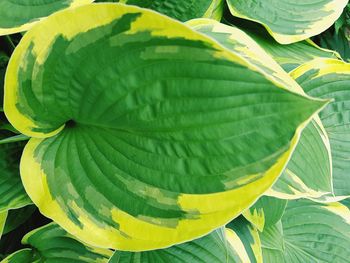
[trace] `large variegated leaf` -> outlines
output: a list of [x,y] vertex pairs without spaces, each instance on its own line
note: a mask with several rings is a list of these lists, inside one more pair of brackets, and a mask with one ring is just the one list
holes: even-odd
[[318,1],[308,0],[304,1],[296,0],[227,0],[230,11],[234,16],[255,21],[265,26],[271,35],[281,44],[287,44],[297,42],[319,34],[329,28],[338,18],[341,14],[348,1],[349,0],[324,0]]
[[0,35],[6,35],[28,30],[31,27],[37,22],[53,13],[62,9],[74,7],[81,5],[87,4],[93,2],[93,0],[0,0]]
[[259,231],[263,231],[264,228],[274,225],[280,220],[285,210],[287,204],[287,200],[266,196],[262,196],[257,202],[243,213],[244,217],[256,227]]
[[[332,192],[331,156],[328,137],[320,120],[316,116],[313,121],[307,127],[304,131],[290,162],[280,178],[269,193],[271,195],[288,199],[294,199],[302,197],[315,198],[319,198],[326,194]],[[303,93],[303,92],[296,82],[290,79],[288,75],[256,42],[240,29],[228,26],[212,20],[206,19],[195,19],[186,23],[196,30],[209,36],[215,39],[233,52],[242,56],[261,70],[267,74],[271,75],[277,80],[282,82],[291,90]],[[258,214],[256,219],[262,218]],[[260,221],[261,228],[264,221]]]
[[187,262],[196,263],[210,262],[213,263],[234,262],[239,263],[239,262],[246,263],[248,262],[243,260],[240,255],[245,251],[237,251],[231,246],[232,240],[232,231],[226,230],[231,232],[226,234],[224,229],[219,229],[204,237],[185,243],[164,249],[141,252],[122,252],[116,251],[112,258],[110,259],[109,263],[149,263],[160,262],[183,263]]
[[195,18],[203,17],[217,19],[215,20],[220,20],[222,16],[224,4],[225,0],[120,0],[119,2],[151,9],[177,19],[181,21],[186,21]]
[[303,65],[295,70],[291,74],[303,88],[306,93],[313,96],[321,98],[330,98],[334,100],[319,114],[321,120],[329,137],[332,157],[333,183],[334,192],[335,196],[350,196],[350,116],[350,88],[350,64],[338,60],[324,59],[317,59]]
[[289,201],[282,219],[275,225],[265,229],[260,235],[263,249],[263,256],[264,262],[275,263],[303,263],[307,262],[311,263],[328,262],[340,263],[347,262],[350,257],[350,210],[342,204],[338,203],[321,204],[301,199],[297,200]]
[[262,263],[262,252],[260,239],[259,234],[257,228],[251,225],[242,215],[231,222],[227,226],[227,231],[226,235],[232,247],[240,257],[240,260],[245,263]]
[[[249,51],[231,52],[210,38],[196,32],[180,23],[148,10],[119,4],[93,4],[52,15],[27,33],[11,58],[5,81],[5,111],[12,124],[21,132],[32,137],[22,156],[21,173],[26,190],[41,212],[84,241],[100,246],[132,251],[160,248],[199,237],[228,222],[248,207],[271,186],[287,163],[303,128],[311,118],[326,102],[305,96],[298,91],[299,86],[286,75],[268,75],[268,70],[260,69],[259,57],[246,61]],[[79,21],[65,27],[66,20]]]
[[[21,154],[23,150],[24,145],[22,142],[18,143],[0,144],[0,206],[0,213],[8,210],[22,207],[32,203],[25,191],[22,184],[19,172],[19,162]],[[0,138],[4,138],[8,133],[0,130]]]
[[95,248],[80,242],[66,232],[56,224],[49,224],[45,226],[32,231],[23,237],[22,241],[23,245],[32,247],[20,250],[10,255],[0,262],[3,263],[22,263],[45,262],[66,263],[70,262],[79,263],[107,263],[109,258],[113,255],[111,250]]

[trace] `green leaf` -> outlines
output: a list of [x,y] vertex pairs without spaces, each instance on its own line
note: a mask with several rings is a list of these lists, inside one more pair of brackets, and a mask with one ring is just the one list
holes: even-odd
[[286,45],[281,45],[272,37],[268,33],[264,27],[253,22],[232,17],[226,17],[224,21],[227,24],[234,27],[237,27],[242,30],[258,43],[260,47],[274,59],[285,71],[289,72],[302,64],[312,60],[320,57],[337,59],[341,57],[336,51],[330,50],[317,46],[314,42],[309,39]]
[[[93,4],[52,15],[26,34],[12,56],[6,77],[5,98],[5,113],[16,129],[31,138],[22,156],[21,175],[27,192],[43,214],[56,222],[83,241],[99,246],[131,251],[147,250],[166,247],[202,236],[227,223],[248,207],[271,186],[287,163],[302,130],[314,113],[318,112],[327,102],[299,94],[300,87],[285,73],[267,74],[275,71],[259,66],[264,64],[259,56],[247,61],[249,50],[232,52],[211,39],[174,20],[145,9],[117,4]],[[81,21],[64,27],[67,20]],[[90,18],[100,13],[101,19],[96,21]]]
[[99,263],[108,262],[108,260],[112,254],[111,250],[95,248],[80,242],[66,232],[57,225],[52,223],[32,231],[23,237],[22,243],[31,247],[31,249],[25,249],[18,251],[4,259],[1,263],[12,263],[10,262],[18,263],[49,262],[62,263],[73,262],[80,263]]
[[[330,98],[334,101],[319,113],[320,118],[329,138],[332,157],[333,183],[333,191],[335,196],[342,197],[350,196],[350,182],[349,178],[350,168],[350,121],[349,117],[350,111],[350,91],[349,87],[350,83],[350,64],[341,61],[328,59],[318,59],[301,66],[291,73],[291,74],[309,95],[321,98]],[[325,199],[333,200],[331,195]]]
[[25,263],[31,263],[36,262],[41,259],[30,249],[26,249],[28,248],[17,251],[0,262],[3,263],[20,263],[18,262]]
[[223,24],[211,19],[194,19],[185,23],[197,31],[205,34],[214,39],[234,53],[242,57],[256,67],[260,71],[264,72],[268,76],[276,81],[283,83],[283,85],[292,91],[297,92],[303,92],[300,86],[293,80],[289,76],[274,59],[247,34],[239,28]]
[[142,252],[126,252],[116,251],[112,258],[110,259],[109,263],[149,263],[160,262],[183,263],[188,262],[195,263],[210,262],[214,263],[231,262],[243,262],[235,250],[231,246],[225,234],[225,229],[219,229],[204,237],[185,243],[165,249]]
[[224,4],[224,0],[120,0],[119,2],[151,9],[164,14],[170,17],[177,19],[181,21],[186,21],[195,18],[204,17],[209,18],[213,18],[217,20],[220,20],[222,16]]
[[[297,147],[287,168],[277,182],[269,192],[269,194],[280,198],[293,199],[302,197],[317,198],[332,192],[332,183],[330,147],[328,137],[320,120],[315,118],[303,132]],[[301,89],[281,68],[257,43],[240,29],[231,27],[212,20],[204,19],[195,19],[187,22],[192,28],[213,38],[229,49],[237,54],[242,56],[267,74],[272,75],[277,79],[285,84],[291,90],[300,91]],[[260,213],[257,213],[255,220],[258,225],[261,230],[264,223]],[[253,221],[253,214],[249,217]]]
[[18,135],[16,135],[6,138],[0,140],[0,145],[5,144],[17,142],[23,141],[27,141],[29,138],[29,137],[22,134]]
[[2,0],[0,3],[0,35],[6,35],[20,32],[28,30],[31,27],[37,22],[55,12],[65,8],[70,8],[86,4],[93,2],[93,0],[44,0],[46,1],[28,0],[25,1],[21,0]]
[[[22,184],[19,172],[19,163],[24,144],[20,142],[18,143],[13,143],[0,145],[0,168],[1,172],[0,179],[0,212],[4,212],[8,210],[22,207],[32,203],[25,191]],[[4,137],[3,133],[0,133],[0,138]]]
[[345,199],[341,201],[342,204],[346,206],[350,209],[350,198],[346,199]]
[[260,236],[262,244],[264,262],[275,263],[291,262],[300,263],[308,262],[312,263],[325,262],[346,262],[350,257],[350,250],[349,246],[350,240],[350,210],[346,207],[338,203],[321,204],[305,200],[297,200],[293,201],[289,201],[281,221],[274,226],[264,229]]
[[299,0],[283,0],[279,1],[271,0],[227,0],[230,11],[234,16],[254,21],[264,25],[271,35],[281,44],[288,44],[300,41],[319,34],[328,28],[338,19],[347,3],[348,3],[348,0],[332,0],[314,1],[306,3]]
[[[252,225],[242,216],[241,216],[231,222],[227,226],[229,233],[226,234],[231,237],[230,242],[231,246],[238,252],[238,254],[242,256],[241,258],[243,262],[255,263],[259,263],[263,262],[262,259],[262,252],[260,239],[259,234],[257,229]],[[244,246],[242,247],[238,246],[240,242]],[[238,239],[233,237],[238,237]]]
[[338,52],[342,58],[344,60],[348,62],[350,61],[350,53],[349,40],[345,32],[349,30],[347,29],[340,29],[338,33],[332,32],[334,31],[329,30],[325,32],[321,35],[319,36],[320,40],[320,45],[323,47],[334,50]]
[[277,223],[281,219],[288,201],[285,200],[267,196],[263,196],[258,199],[258,201],[243,213],[244,217],[256,227],[259,231],[263,231],[264,228],[271,226]]
[[[3,91],[4,81],[5,73],[7,65],[9,58],[4,52],[0,50],[0,101],[3,101]],[[1,103],[1,107],[0,111],[2,111],[2,105]]]
[[8,213],[7,211],[3,211],[5,212],[0,212],[0,240],[3,233],[4,228],[6,221],[6,220]]
[[17,209],[8,211],[8,215],[6,221],[6,223],[4,227],[3,234],[6,234],[14,230],[21,225],[31,217],[36,208],[34,205],[29,205],[22,208]]
[[299,142],[285,170],[267,194],[270,195],[285,199],[289,199],[308,198],[316,200],[323,200],[325,196],[333,193],[332,170],[332,159],[329,138],[319,118],[317,117],[304,129]]

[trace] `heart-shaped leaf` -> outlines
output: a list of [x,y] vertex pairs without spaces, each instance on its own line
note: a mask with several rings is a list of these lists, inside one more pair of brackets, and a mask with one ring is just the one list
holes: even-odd
[[[301,131],[315,113],[328,102],[313,99],[298,92],[297,87],[291,91],[288,85],[293,81],[286,73],[284,82],[279,76],[271,75],[257,66],[263,64],[257,57],[251,62],[245,56],[230,51],[213,40],[174,20],[145,9],[117,4],[93,4],[53,14],[26,34],[12,56],[6,76],[5,95],[5,112],[12,124],[24,134],[33,137],[26,146],[21,163],[21,175],[27,192],[44,215],[51,218],[80,239],[99,246],[135,251],[165,247],[199,237],[227,223],[248,207],[273,184],[285,166],[298,140]],[[64,21],[78,21],[66,27]]]

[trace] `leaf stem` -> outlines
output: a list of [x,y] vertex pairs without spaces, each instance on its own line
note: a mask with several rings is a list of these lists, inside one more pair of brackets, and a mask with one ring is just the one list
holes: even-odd
[[11,36],[6,35],[5,37],[6,39],[9,43],[12,49],[14,50],[16,46],[14,44],[11,38],[9,37]]

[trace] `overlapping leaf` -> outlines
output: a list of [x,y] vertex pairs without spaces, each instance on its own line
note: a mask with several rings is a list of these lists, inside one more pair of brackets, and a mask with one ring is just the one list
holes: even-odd
[[[20,176],[19,166],[19,162],[20,158],[24,145],[23,143],[19,142],[18,143],[0,144],[0,169],[1,173],[0,180],[0,212],[4,212],[8,210],[22,207],[32,203],[25,191],[22,184]],[[0,138],[2,139],[12,133],[0,131]]]
[[[328,137],[321,122],[318,117],[314,117],[313,121],[309,124],[303,132],[299,143],[287,167],[273,187],[269,192],[269,194],[280,198],[293,199],[304,197],[317,199],[327,194],[332,192],[332,178],[330,148]],[[297,92],[304,93],[300,86],[294,81],[290,79],[287,73],[251,38],[246,33],[239,29],[228,26],[209,19],[195,19],[186,23],[196,30],[214,38],[233,52],[242,56],[261,70],[275,79],[285,84],[289,89]],[[263,221],[258,224],[262,227]],[[262,218],[257,214],[257,218]]]
[[0,0],[0,35],[6,35],[28,30],[31,27],[37,22],[53,13],[62,9],[69,8],[90,3],[94,0]]
[[145,8],[149,8],[166,15],[177,19],[181,21],[186,21],[195,18],[203,17],[217,19],[215,20],[220,20],[222,16],[224,4],[224,0],[120,0],[119,3],[125,3],[131,5],[136,5]]
[[340,58],[340,54],[333,50],[322,48],[315,44],[312,40],[308,39],[294,43],[283,45],[279,44],[268,32],[263,26],[251,21],[244,20],[233,17],[226,16],[223,20],[224,23],[233,27],[237,27],[242,30],[257,42],[264,50],[267,53],[286,71],[289,72],[301,65],[314,59],[319,57],[336,59]]
[[[286,75],[268,74],[269,67],[264,68],[259,56],[248,61],[249,49],[232,52],[210,39],[173,20],[144,9],[119,4],[97,4],[60,12],[48,18],[26,34],[11,59],[6,77],[5,98],[5,111],[12,124],[23,133],[33,137],[26,146],[21,165],[22,179],[31,198],[44,214],[84,241],[101,246],[133,251],[146,250],[164,247],[201,236],[226,223],[239,214],[272,185],[288,161],[303,128],[312,115],[324,105],[326,101],[314,100],[300,93],[297,84]],[[80,21],[66,27],[64,21]]]
[[100,263],[107,262],[113,252],[106,249],[100,249],[89,246],[80,242],[66,232],[55,224],[50,224],[41,228],[34,230],[26,235],[22,240],[22,243],[31,247],[20,250],[10,255],[0,262],[3,263],[18,263],[49,262],[64,263],[68,262],[87,263]]
[[256,227],[259,231],[263,231],[264,228],[269,227],[276,224],[281,218],[285,210],[287,204],[287,200],[266,196],[262,196],[257,202],[243,213],[244,217]]
[[262,254],[261,243],[258,231],[256,227],[252,225],[242,216],[241,216],[231,222],[227,226],[227,236],[230,243],[240,257],[241,261],[247,263],[259,263],[263,262],[262,259]]
[[350,120],[349,116],[350,112],[350,91],[349,87],[350,83],[350,64],[338,60],[324,59],[317,59],[301,66],[291,73],[291,74],[309,95],[321,98],[330,98],[335,100],[319,113],[320,118],[324,126],[330,141],[330,145],[332,158],[333,182],[333,195],[341,197],[350,195],[350,182],[349,178],[350,170]]
[[3,233],[4,227],[6,222],[7,214],[8,214],[7,211],[3,211],[5,212],[0,212],[0,240]]
[[265,229],[261,235],[264,262],[274,263],[305,262],[346,262],[350,257],[350,250],[349,246],[350,238],[350,210],[345,206],[338,203],[320,204],[305,200],[297,200],[295,201],[289,201],[282,219],[275,225]]
[[6,219],[6,223],[4,227],[3,234],[6,234],[14,230],[21,225],[32,216],[36,208],[34,205],[29,205],[19,209],[10,210],[8,211],[8,215]]
[[324,0],[318,1],[282,0],[277,1],[273,0],[227,0],[228,5],[232,15],[242,18],[258,22],[265,26],[271,35],[281,44],[287,44],[297,42],[318,34],[324,31],[332,25],[338,18],[341,14],[348,1],[346,0]]
[[242,254],[245,251],[237,251],[231,246],[230,241],[232,240],[231,233],[227,233],[227,237],[224,229],[220,229],[215,231],[208,235],[199,239],[186,243],[178,245],[165,249],[142,252],[116,252],[108,263],[146,263],[163,262],[182,263],[189,262],[193,263],[210,262],[214,263],[231,262],[244,262],[238,253]]
[[333,194],[332,170],[332,159],[329,140],[328,136],[319,118],[317,116],[304,130],[297,146],[288,165],[278,180],[268,192],[268,194],[280,198],[289,199],[308,198],[318,200],[324,200],[324,196],[331,195]]

